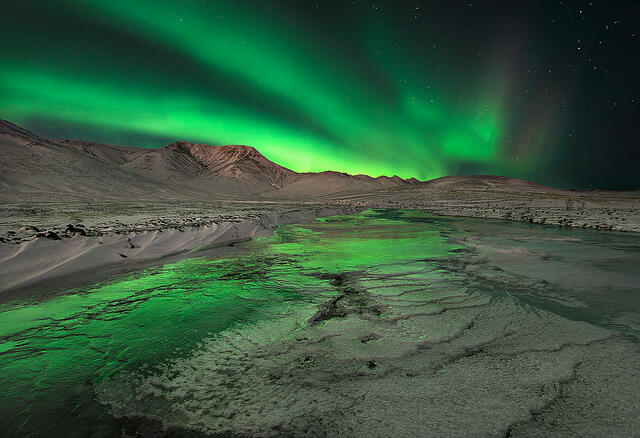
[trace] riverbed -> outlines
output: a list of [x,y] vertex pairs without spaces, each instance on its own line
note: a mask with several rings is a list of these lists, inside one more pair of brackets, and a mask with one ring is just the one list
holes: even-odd
[[0,305],[0,415],[4,436],[154,436],[629,436],[640,433],[640,236],[490,220],[436,216],[418,210],[368,210],[359,214],[324,218],[301,224],[279,226],[273,235],[246,242],[238,252],[221,255],[213,251],[85,287],[10,301]]

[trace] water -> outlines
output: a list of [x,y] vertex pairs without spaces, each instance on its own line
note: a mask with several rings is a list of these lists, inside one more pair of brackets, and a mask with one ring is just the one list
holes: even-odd
[[[437,217],[419,211],[371,210],[360,214],[322,219],[305,224],[281,226],[273,236],[248,243],[245,251],[235,255],[198,257],[129,275],[94,287],[5,303],[0,306],[0,414],[3,436],[120,436],[122,429],[155,436],[169,424],[181,431],[254,433],[267,425],[284,424],[299,400],[292,400],[287,409],[261,407],[256,415],[241,421],[235,415],[256,405],[255,394],[265,401],[274,393],[274,386],[266,386],[264,374],[281,380],[281,370],[272,370],[278,360],[264,359],[264,352],[295,355],[298,367],[309,367],[318,382],[341,366],[378,372],[389,362],[386,376],[397,368],[409,369],[406,358],[427,341],[434,345],[461,335],[449,326],[464,309],[483,309],[493,302],[555,314],[554,324],[588,323],[575,333],[591,333],[595,342],[610,332],[635,344],[640,327],[640,236],[471,219]],[[306,396],[318,401],[314,411],[303,410],[303,419],[334,404],[354,405],[348,396],[327,395],[323,385],[308,383],[317,388]],[[289,372],[286,389],[277,399],[285,398],[301,384]],[[327,346],[327,351],[312,347],[336,336],[343,343]],[[247,375],[258,372],[262,383],[237,378],[235,373]],[[312,421],[315,432],[331,430],[327,423]],[[196,395],[204,383],[211,386],[200,402]],[[428,329],[415,323],[422,316],[430,317]],[[463,331],[474,326],[477,316],[469,323],[461,321]],[[203,361],[216,363],[217,368],[201,368]],[[295,423],[287,423],[288,431],[299,432]],[[396,335],[399,341],[383,344]],[[251,396],[243,392],[253,385]],[[331,331],[340,324],[339,335]]]

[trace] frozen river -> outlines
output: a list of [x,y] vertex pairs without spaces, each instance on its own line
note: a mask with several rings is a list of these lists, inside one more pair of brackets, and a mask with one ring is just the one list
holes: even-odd
[[560,436],[636,436],[640,428],[640,236],[464,218],[439,217],[412,210],[370,210],[357,215],[337,216],[278,228],[274,235],[249,242],[232,255],[202,255],[83,288],[0,304],[0,415],[2,436],[122,436],[220,436]]

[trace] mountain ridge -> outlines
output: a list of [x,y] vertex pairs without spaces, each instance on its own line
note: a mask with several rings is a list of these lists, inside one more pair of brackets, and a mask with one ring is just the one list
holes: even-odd
[[366,192],[418,183],[415,179],[405,180],[399,177],[356,175],[333,171],[299,173],[271,161],[252,146],[240,145],[212,145],[183,141],[177,141],[156,149],[111,145],[85,140],[54,140],[46,139],[7,121],[0,120],[0,150],[2,154],[0,169],[5,174],[0,180],[1,186],[33,195],[40,192],[34,188],[44,188],[43,193],[55,193],[58,186],[61,193],[74,193],[73,197],[87,195],[94,196],[103,191],[107,194],[123,193],[134,197],[149,191],[149,185],[157,184],[157,192],[181,197],[190,192],[195,196],[240,196],[293,199],[342,193]]
[[493,175],[454,175],[421,182],[415,178],[403,179],[396,175],[373,177],[362,174],[353,175],[339,171],[307,172],[296,172],[269,160],[254,147],[243,145],[212,145],[183,141],[176,141],[158,149],[111,145],[85,140],[49,140],[5,120],[0,121],[0,199],[11,200],[19,199],[32,200],[53,199],[60,196],[73,199],[180,199],[225,199],[304,200],[396,189],[418,189],[480,192],[484,190],[533,190],[551,192],[562,190],[520,179]]

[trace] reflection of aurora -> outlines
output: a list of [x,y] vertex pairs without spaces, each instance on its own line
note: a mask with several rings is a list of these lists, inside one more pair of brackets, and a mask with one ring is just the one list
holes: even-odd
[[[434,39],[423,31],[399,46],[397,28],[366,11],[353,12],[355,25],[345,25],[341,37],[327,35],[292,12],[285,20],[275,9],[263,10],[254,2],[211,2],[139,1],[133,9],[128,1],[116,0],[107,2],[47,2],[47,22],[28,27],[42,30],[41,38],[13,40],[21,31],[6,23],[7,32],[0,75],[0,93],[4,117],[29,128],[40,122],[45,133],[65,125],[77,136],[86,131],[93,139],[114,143],[130,143],[134,137],[159,147],[159,139],[181,139],[220,144],[247,144],[255,146],[270,159],[298,171],[336,170],[374,175],[386,174],[427,179],[464,171],[532,177],[544,158],[541,149],[552,134],[549,122],[556,116],[552,99],[532,96],[530,116],[525,121],[514,122],[513,90],[516,79],[509,66],[485,61],[459,62],[456,55],[425,51],[417,53],[411,49]],[[496,47],[499,59],[513,57],[512,49]],[[29,3],[25,3],[22,19],[40,20],[29,12]],[[452,70],[475,72],[471,75],[452,74]]]
[[[439,428],[458,427],[465,432],[481,423],[488,430],[500,430],[550,401],[575,369],[587,376],[575,392],[566,386],[566,404],[541,415],[560,415],[558,422],[578,420],[571,427],[608,423],[590,408],[597,405],[632,425],[639,419],[623,412],[633,411],[638,388],[638,331],[637,272],[619,266],[637,266],[638,236],[469,219],[439,217],[415,211],[384,210],[323,219],[306,224],[281,226],[273,236],[246,243],[246,251],[221,258],[197,257],[119,278],[83,291],[74,291],[37,300],[17,300],[0,306],[0,421],[16,436],[87,436],[119,429],[93,397],[108,404],[115,415],[147,415],[175,424],[218,432],[229,429],[255,436],[281,423],[294,432],[312,426],[319,436],[331,429],[386,427]],[[293,419],[299,416],[310,424],[298,424]],[[618,339],[614,333],[626,334],[630,340]],[[325,423],[314,424],[318,416],[325,416]],[[437,432],[434,436],[465,435]],[[584,393],[591,398],[582,406]]]

